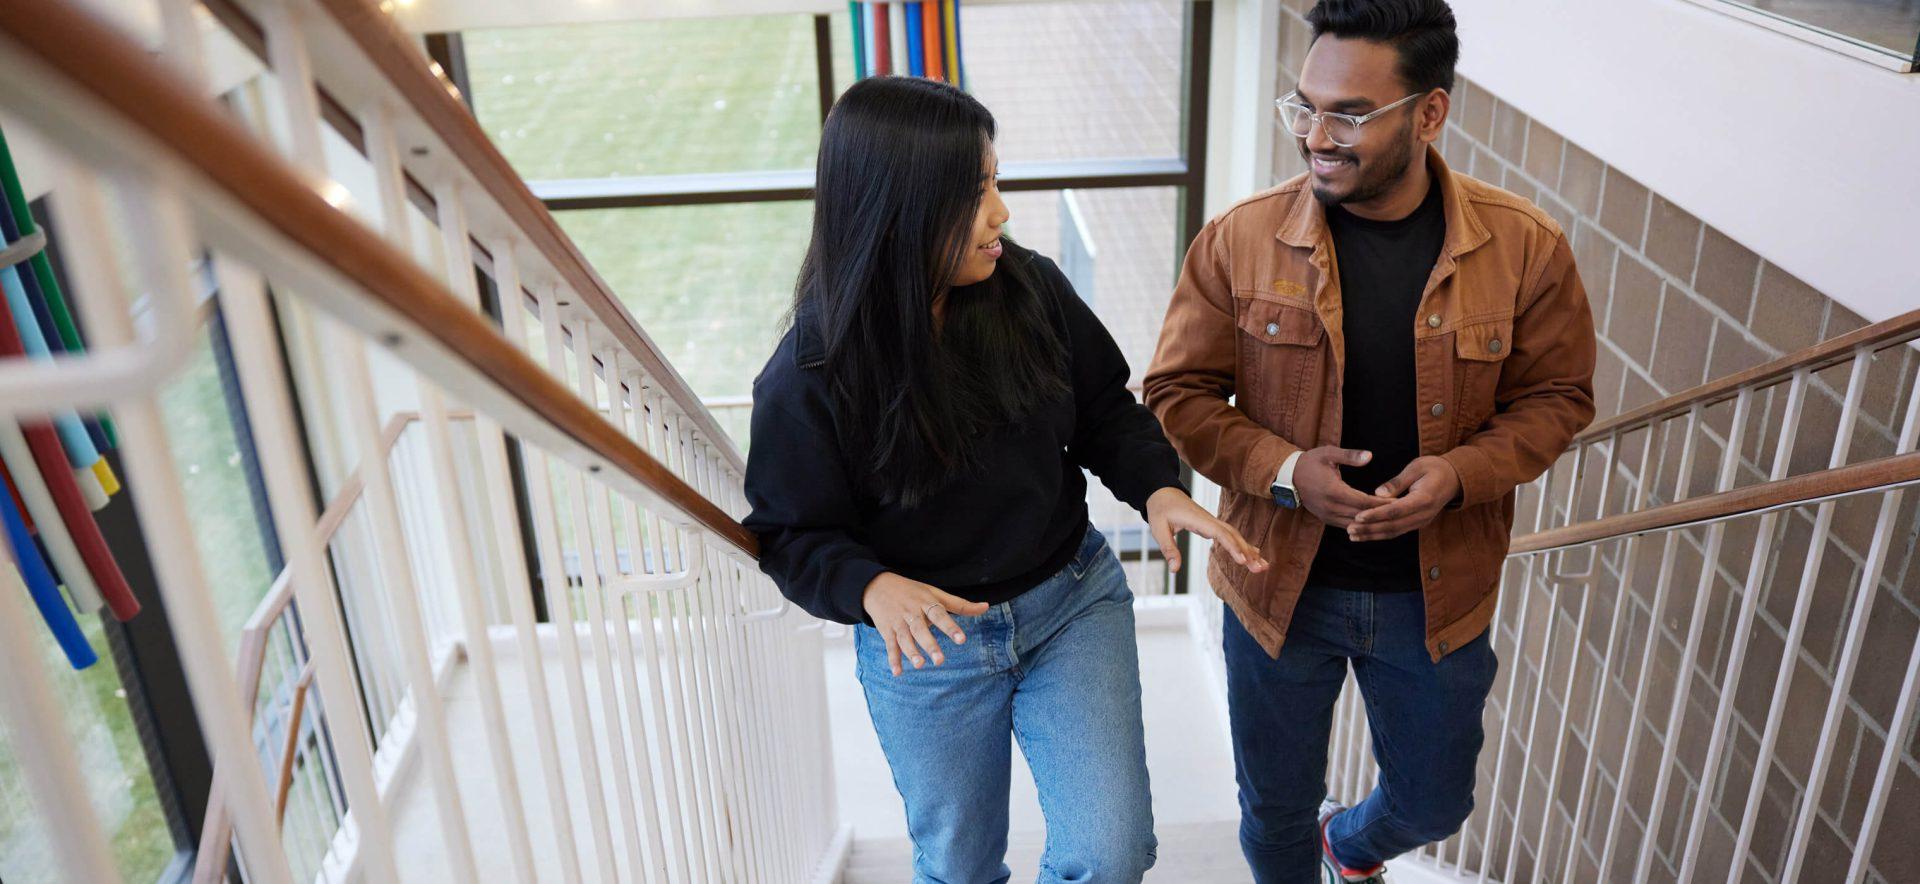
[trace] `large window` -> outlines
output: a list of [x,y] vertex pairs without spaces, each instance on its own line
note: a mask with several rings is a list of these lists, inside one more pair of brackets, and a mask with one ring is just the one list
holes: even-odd
[[1913,71],[1920,67],[1920,0],[1694,0],[1718,5],[1722,3],[1741,9],[1741,14],[1780,29],[1795,32],[1838,46],[1851,54],[1881,63],[1900,71]]
[[778,340],[782,320],[791,303],[795,277],[809,237],[812,205],[801,202],[752,203],[560,212],[563,227],[693,388],[706,398],[749,394],[751,381]]
[[255,473],[251,452],[243,452],[231,409],[239,391],[223,383],[219,364],[224,354],[216,351],[208,329],[204,327],[185,371],[164,388],[160,402],[176,467],[191,511],[196,514],[192,530],[218,614],[229,657],[235,655],[240,631],[270,587],[275,575],[263,530],[268,515],[257,510],[251,484]]
[[[60,701],[66,731],[86,777],[89,800],[113,847],[115,866],[127,881],[155,881],[174,858],[176,848],[129,706],[116,661],[106,653],[105,627],[98,617],[82,618],[83,631],[102,659],[87,670],[74,672],[49,637],[38,642],[43,671],[50,676],[50,689]],[[0,880],[28,884],[57,882],[59,867],[50,833],[26,786],[4,731],[0,731]]]
[[488,133],[524,177],[530,180],[773,170],[810,167],[820,130],[812,18],[791,15],[609,23],[467,32],[463,41],[475,112]]
[[[966,86],[995,113],[1016,238],[1057,258],[1063,245],[1097,247],[1097,306],[1138,371],[1144,369],[1174,275],[1177,252],[1191,232],[1180,185],[1130,178],[1133,168],[1115,161],[1158,160],[1198,181],[1198,166],[1185,163],[1192,5],[1174,0],[962,6]],[[483,30],[462,34],[465,88],[483,125],[520,172],[539,188],[542,180],[719,173],[810,172],[821,123],[818,72],[824,59],[839,92],[852,80],[849,19],[839,11],[829,16],[768,16]],[[777,341],[810,228],[811,203],[754,193],[748,184],[738,192],[684,197],[610,187],[594,191],[601,208],[556,207],[558,220],[702,398],[734,429],[750,383]]]

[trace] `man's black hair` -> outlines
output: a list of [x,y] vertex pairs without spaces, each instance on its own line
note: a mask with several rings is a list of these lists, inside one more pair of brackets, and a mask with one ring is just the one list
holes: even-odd
[[1399,74],[1413,90],[1424,92],[1437,88],[1451,91],[1454,85],[1459,46],[1454,13],[1445,0],[1320,0],[1306,15],[1315,39],[1327,34],[1346,39],[1362,39],[1391,44],[1399,55]]

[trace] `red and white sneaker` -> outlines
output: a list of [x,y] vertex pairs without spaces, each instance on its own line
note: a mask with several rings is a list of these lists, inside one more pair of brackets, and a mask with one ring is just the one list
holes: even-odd
[[1349,867],[1336,858],[1331,849],[1326,829],[1328,822],[1336,815],[1347,810],[1346,806],[1329,798],[1324,801],[1320,807],[1318,819],[1323,877],[1324,884],[1385,884],[1385,865],[1378,865],[1368,869],[1357,869]]

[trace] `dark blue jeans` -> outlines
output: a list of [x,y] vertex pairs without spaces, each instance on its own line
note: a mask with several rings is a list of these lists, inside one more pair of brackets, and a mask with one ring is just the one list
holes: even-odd
[[[1434,663],[1424,647],[1425,605],[1419,592],[1377,594],[1309,584],[1298,603],[1279,659],[1270,658],[1228,609],[1223,638],[1236,769],[1242,815],[1240,835],[1243,850],[1258,884],[1302,884],[1319,880],[1317,810],[1327,791],[1325,778],[1333,710],[1351,663],[1368,713],[1374,756],[1382,770],[1377,788],[1331,822],[1328,835],[1335,854],[1349,867],[1366,868],[1455,833],[1472,810],[1476,763],[1483,742],[1482,711],[1498,665],[1485,633]],[[1332,796],[1350,802],[1362,796]]]

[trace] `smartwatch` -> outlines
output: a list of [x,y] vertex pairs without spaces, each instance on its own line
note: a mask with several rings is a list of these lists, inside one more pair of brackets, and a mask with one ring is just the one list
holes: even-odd
[[1283,508],[1294,509],[1299,508],[1299,499],[1292,481],[1294,470],[1301,453],[1297,451],[1288,456],[1279,469],[1270,491],[1275,504]]

